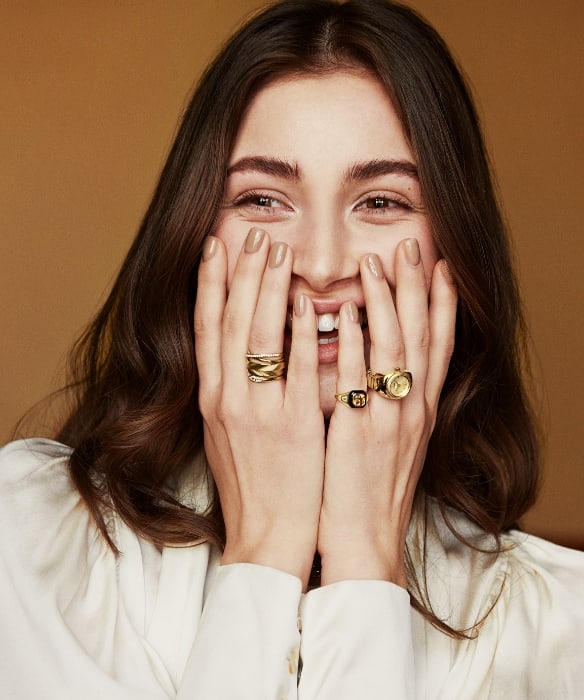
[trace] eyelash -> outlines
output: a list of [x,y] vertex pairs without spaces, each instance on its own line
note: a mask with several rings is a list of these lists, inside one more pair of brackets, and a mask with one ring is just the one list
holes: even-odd
[[261,205],[254,200],[261,200],[263,199],[272,202],[281,202],[276,198],[261,192],[255,191],[251,191],[243,194],[236,198],[233,203],[233,206],[237,207],[246,206],[251,207],[253,210],[264,213],[273,213],[276,208],[277,207]]
[[[370,214],[377,215],[385,213],[389,210],[400,209],[411,210],[412,206],[408,201],[396,195],[390,196],[378,194],[368,196],[359,202],[358,203],[355,208],[358,210],[366,210]],[[380,199],[384,204],[384,206],[368,206],[368,203],[379,201]]]
[[[366,211],[368,215],[381,216],[393,210],[400,209],[409,211],[413,209],[411,203],[397,195],[389,196],[381,194],[370,195],[359,201],[355,206],[355,211]],[[233,202],[233,207],[249,207],[254,211],[266,215],[274,214],[278,210],[285,208],[281,201],[275,197],[260,191],[250,191],[244,193],[236,198]],[[258,204],[258,201],[264,200],[268,202],[278,202],[281,206],[276,207]],[[369,206],[369,204],[374,202],[383,202],[382,206]]]

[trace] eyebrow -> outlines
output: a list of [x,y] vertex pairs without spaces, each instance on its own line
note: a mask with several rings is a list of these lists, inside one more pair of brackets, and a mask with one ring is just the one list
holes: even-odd
[[[375,159],[354,164],[348,168],[344,175],[344,182],[369,180],[379,176],[395,174],[408,176],[417,180],[418,172],[416,165],[412,162],[407,160]],[[227,174],[228,178],[232,173],[251,171],[277,176],[285,179],[297,181],[301,179],[300,169],[297,163],[292,163],[279,158],[263,156],[250,156],[240,159],[227,168]]]
[[406,160],[395,160],[378,159],[355,164],[347,170],[345,177],[345,181],[358,181],[372,179],[380,176],[393,174],[404,175],[416,179],[418,178],[418,171],[416,165],[410,161]]
[[253,171],[276,176],[292,180],[299,180],[300,177],[298,165],[278,158],[259,156],[254,156],[250,157],[244,157],[227,168],[227,177],[236,172]]

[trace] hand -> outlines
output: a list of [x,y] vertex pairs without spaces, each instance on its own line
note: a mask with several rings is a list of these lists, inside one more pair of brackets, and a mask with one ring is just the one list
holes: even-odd
[[324,421],[319,402],[318,361],[315,314],[310,300],[302,295],[294,303],[292,341],[288,363],[287,378],[259,384],[247,379],[246,353],[273,353],[282,351],[292,266],[292,251],[284,243],[274,243],[270,250],[268,234],[252,228],[239,257],[227,297],[227,262],[225,248],[219,239],[209,236],[200,266],[195,316],[195,345],[199,376],[199,404],[204,424],[204,442],[206,455],[218,489],[226,528],[226,543],[222,563],[249,562],[278,568],[298,576],[306,586],[315,550],[322,493],[324,458]]
[[[369,403],[364,409],[351,409],[338,403],[331,417],[327,440],[324,492],[318,542],[322,560],[322,584],[350,578],[372,578],[388,580],[406,587],[404,549],[416,487],[423,465],[429,439],[435,424],[439,396],[446,376],[453,347],[456,310],[456,293],[443,260],[434,267],[429,300],[417,240],[409,239],[401,242],[396,251],[395,272],[396,283],[395,304],[377,256],[366,256],[361,262],[361,276],[371,338],[370,365],[373,371],[385,373],[397,367],[412,371],[413,385],[409,394],[401,400],[389,400],[372,391],[368,391]],[[340,317],[337,393],[365,387],[364,341],[355,310],[350,302],[342,307]]]

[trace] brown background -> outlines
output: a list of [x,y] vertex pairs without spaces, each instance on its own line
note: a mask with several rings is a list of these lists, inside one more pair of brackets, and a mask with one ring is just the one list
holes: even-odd
[[[248,1],[88,0],[6,0],[0,4],[0,262],[0,441],[7,440],[17,419],[28,407],[62,382],[61,367],[69,344],[98,306],[132,238],[151,193],[187,97],[201,69],[228,31],[260,3]],[[584,385],[582,363],[582,198],[580,176],[584,162],[582,136],[584,3],[579,0],[416,0],[412,4],[439,29],[463,65],[478,98],[506,212],[512,226],[526,306],[542,378],[542,408],[547,432],[546,477],[541,501],[525,521],[528,529],[566,543],[584,544],[582,509],[584,490],[582,415]]]

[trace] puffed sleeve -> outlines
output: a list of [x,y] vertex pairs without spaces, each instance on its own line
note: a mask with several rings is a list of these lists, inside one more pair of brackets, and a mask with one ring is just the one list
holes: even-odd
[[120,519],[113,516],[110,533],[121,553],[118,557],[103,539],[68,474],[69,449],[51,441],[29,440],[12,443],[0,451],[0,697],[9,699],[160,700],[178,697],[182,700],[293,699],[297,698],[295,661],[299,642],[297,619],[301,582],[288,574],[250,565],[218,566],[218,553],[207,545],[160,549],[136,536]]
[[105,697],[118,699],[162,697],[157,691],[156,670],[149,662],[130,615],[120,599],[115,558],[100,537],[79,497],[70,484],[65,467],[69,451],[60,445],[46,441],[31,440],[9,444],[0,451],[0,587],[1,611],[0,696],[10,698],[40,698]]
[[448,700],[467,697],[476,700],[573,700],[583,697],[584,679],[584,554],[517,531],[502,535],[500,552],[496,553],[492,539],[453,510],[448,513],[449,523],[474,546],[470,548],[451,532],[435,507],[424,538],[426,544],[425,554],[429,598],[435,614],[465,636],[456,638],[434,628],[417,613],[412,613],[413,625],[417,697],[429,700]]
[[406,700],[414,697],[414,675],[409,596],[405,590],[389,582],[364,580],[339,582],[307,593],[301,605],[302,632],[301,655],[303,663],[298,696],[303,700],[354,700],[358,698],[365,700]]
[[584,696],[584,553],[562,547],[539,538],[515,533],[513,547],[505,555],[508,559],[507,581],[483,643],[487,649],[490,641],[496,647],[490,691],[490,698],[526,697],[538,700],[569,700]]

